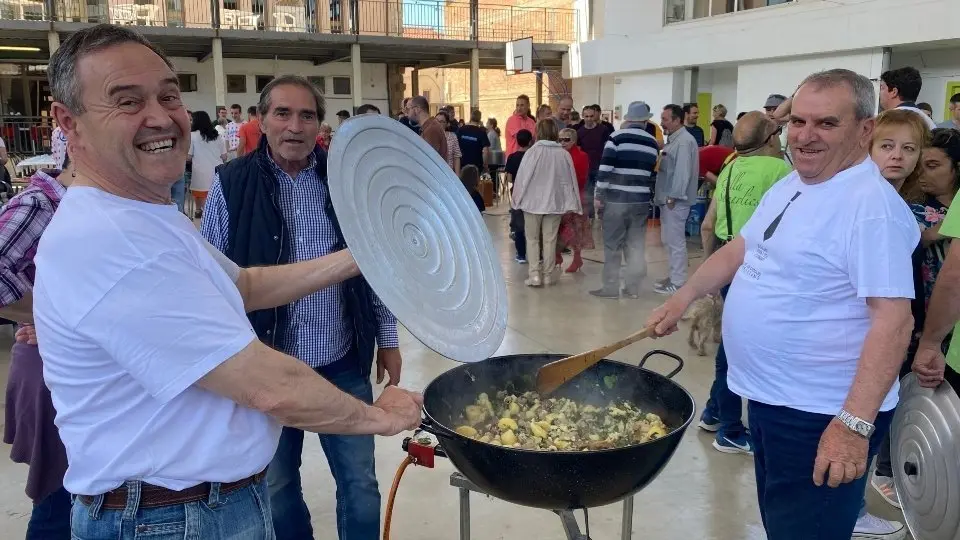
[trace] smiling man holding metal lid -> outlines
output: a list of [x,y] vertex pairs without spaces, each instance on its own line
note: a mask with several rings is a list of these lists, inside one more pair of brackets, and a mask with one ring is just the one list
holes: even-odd
[[245,312],[283,305],[359,273],[350,253],[343,251],[311,261],[268,268],[240,269],[208,245],[191,222],[170,203],[170,186],[182,176],[189,143],[189,122],[170,61],[138,34],[124,27],[100,25],[72,34],[51,58],[48,75],[53,96],[52,114],[67,135],[76,176],[39,244],[33,311],[46,378],[57,413],[56,421],[70,461],[63,485],[78,497],[72,511],[72,534],[86,540],[132,538],[146,534],[166,534],[206,540],[274,538],[264,472],[277,447],[281,424],[315,432],[390,435],[419,425],[421,397],[391,385],[372,406],[343,393],[298,360],[267,347],[256,338]]

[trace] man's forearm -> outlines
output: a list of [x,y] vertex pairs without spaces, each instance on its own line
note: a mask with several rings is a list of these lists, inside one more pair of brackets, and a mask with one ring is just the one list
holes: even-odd
[[245,308],[248,312],[285,305],[300,299],[317,291],[359,275],[359,270],[349,250],[342,250],[335,253],[305,262],[266,267],[258,267],[243,269],[237,284],[243,298]]
[[873,422],[885,398],[896,380],[905,357],[913,326],[909,299],[870,299],[867,303],[882,305],[882,307],[871,306],[871,326],[865,339],[854,380],[844,404],[844,409],[854,415],[868,421]]
[[269,414],[283,425],[317,433],[342,434],[379,434],[387,427],[383,411],[362,402],[343,392],[302,362],[264,345],[257,339],[244,349],[215,368],[197,382],[198,386],[228,398],[243,406]]
[[33,324],[32,303],[32,291],[26,291],[21,299],[9,305],[0,307],[0,317],[19,323]]
[[955,251],[952,247],[947,258],[937,278],[925,318],[922,339],[927,342],[939,344],[943,341],[960,318],[960,247]]

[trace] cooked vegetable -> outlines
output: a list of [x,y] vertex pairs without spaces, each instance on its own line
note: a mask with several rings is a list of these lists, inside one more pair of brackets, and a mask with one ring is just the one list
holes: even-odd
[[611,449],[645,442],[665,436],[670,431],[657,414],[645,412],[628,402],[611,402],[605,408],[589,404],[581,405],[567,398],[554,398],[542,399],[535,391],[516,395],[500,390],[492,401],[487,393],[479,394],[474,404],[467,406],[456,433],[489,444],[534,450],[555,451],[559,450],[580,451]]

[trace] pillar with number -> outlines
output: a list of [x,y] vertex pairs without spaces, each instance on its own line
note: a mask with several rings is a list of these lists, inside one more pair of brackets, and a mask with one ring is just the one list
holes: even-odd
[[222,40],[218,36],[212,39],[212,53],[214,69],[214,78],[215,102],[218,107],[226,107],[225,88],[225,77],[223,61]]
[[353,103],[354,113],[356,113],[356,109],[363,104],[362,97],[362,62],[360,50],[360,45],[354,42],[351,47],[352,81],[351,86],[351,90],[353,98]]
[[[470,75],[470,112],[479,108],[479,95],[480,89],[479,76],[480,72],[479,51],[478,47],[471,50]],[[469,112],[466,116],[469,118]]]

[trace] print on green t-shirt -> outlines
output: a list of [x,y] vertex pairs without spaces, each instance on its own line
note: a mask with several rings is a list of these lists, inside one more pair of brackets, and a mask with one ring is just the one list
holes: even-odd
[[[940,234],[951,238],[960,238],[960,210],[957,210],[960,199],[960,193],[958,193],[951,205],[944,220],[941,225],[940,230]],[[960,323],[958,323],[954,329],[946,357],[947,364],[956,371],[960,371]]]
[[764,156],[751,156],[747,157],[739,157],[726,166],[719,176],[714,194],[717,215],[715,234],[720,240],[728,240],[728,220],[726,204],[727,183],[733,181],[730,185],[730,212],[732,216],[731,224],[732,235],[736,236],[755,211],[765,193],[780,180],[792,172],[790,165],[782,159]]

